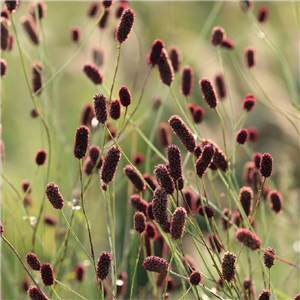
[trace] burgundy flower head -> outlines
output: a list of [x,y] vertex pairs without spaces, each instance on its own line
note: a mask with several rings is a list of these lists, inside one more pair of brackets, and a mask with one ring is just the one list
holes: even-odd
[[76,131],[74,146],[74,154],[75,158],[80,159],[84,158],[87,152],[88,147],[89,143],[89,131],[88,127],[84,126],[79,126]]
[[202,277],[201,273],[197,270],[194,270],[191,274],[189,278],[189,282],[193,285],[199,285],[200,282],[202,282]]
[[41,267],[40,270],[41,278],[45,286],[50,286],[54,284],[54,274],[52,266],[48,263],[44,263]]
[[154,219],[153,208],[153,204],[154,203],[150,202],[147,207],[146,210],[146,214],[149,219],[154,220],[155,218]]
[[251,68],[255,66],[256,64],[256,51],[254,47],[247,47],[245,50],[245,55],[244,53],[245,59],[245,63],[247,68]]
[[210,165],[212,163],[215,151],[213,145],[205,145],[200,156],[196,162],[196,168],[197,174],[201,179],[205,173],[206,173],[207,169]]
[[166,166],[162,164],[158,164],[160,165],[156,165],[154,169],[154,174],[157,181],[160,186],[164,188],[168,195],[169,194],[173,194],[175,189],[174,183],[170,176],[170,175]]
[[57,224],[57,220],[55,216],[49,215],[45,215],[44,218],[44,223],[51,226],[55,226]]
[[135,166],[139,166],[144,162],[145,158],[144,154],[140,153],[137,153],[133,158],[133,163]]
[[131,94],[129,90],[126,86],[122,86],[119,90],[118,94],[119,94],[120,101],[122,105],[122,106],[126,107],[130,105],[132,101],[132,99]]
[[98,146],[93,145],[93,146],[90,147],[89,152],[89,156],[91,160],[94,165],[96,164],[99,157],[101,153],[101,151]]
[[234,277],[235,277],[236,267],[235,265],[236,263],[237,258],[235,254],[227,252],[224,256],[223,258],[221,267],[222,267],[222,278],[228,282],[233,281]]
[[178,137],[183,145],[189,152],[193,153],[195,146],[196,148],[196,143],[193,135],[191,131],[180,117],[176,115],[173,115],[168,121],[169,124],[173,131]]
[[144,200],[137,194],[135,194],[130,197],[129,201],[132,206],[133,207],[137,210],[141,212],[145,215],[147,215],[148,202]]
[[257,128],[253,126],[249,126],[251,127],[248,127],[249,139],[252,142],[257,142],[259,138],[259,132]]
[[215,212],[213,208],[208,206],[204,206],[204,211],[203,213],[203,209],[202,206],[199,206],[197,210],[198,214],[203,217],[206,216],[203,214],[205,213],[209,221],[215,214]]
[[172,64],[172,65],[174,72],[178,72],[180,68],[182,59],[182,57],[180,49],[176,46],[171,46],[169,49],[169,57]]
[[83,67],[83,71],[86,75],[95,85],[102,84],[102,83],[104,80],[104,78],[102,74],[96,65],[92,63],[88,62],[86,63],[85,63]]
[[141,234],[142,233],[146,230],[146,219],[145,215],[141,212],[136,212],[134,215],[133,220],[134,218],[134,228],[137,232]]
[[32,89],[33,93],[39,92],[36,94],[39,95],[41,94],[41,91],[38,91],[41,89],[42,85],[42,66],[41,62],[38,61],[34,61],[32,65]]
[[5,9],[2,9],[0,12],[0,16],[6,19],[9,19],[10,18],[10,14],[9,10]]
[[143,173],[143,177],[144,179],[148,184],[151,188],[153,192],[156,188],[157,188],[158,184],[155,178],[149,174],[145,173],[144,175]]
[[91,175],[94,169],[95,164],[91,161],[90,157],[89,157],[84,161],[83,166],[83,171],[86,175],[90,176],[88,175]]
[[5,77],[7,72],[7,62],[5,60],[1,58],[1,77]]
[[37,45],[39,44],[39,40],[37,31],[37,27],[35,21],[35,20],[31,15],[21,16],[21,22],[25,31],[30,39],[33,43],[33,44]]
[[82,264],[81,265],[80,263],[76,265],[74,269],[75,275],[75,280],[79,282],[82,282],[84,280],[86,271],[86,267]]
[[217,105],[218,101],[217,96],[212,83],[210,79],[206,78],[202,78],[199,82],[200,88],[201,88],[203,97],[207,104],[211,109],[214,109]]
[[168,86],[170,86],[174,79],[174,72],[172,64],[165,49],[162,50],[162,55],[159,60],[157,65],[158,65],[159,74],[161,79],[162,83]]
[[4,228],[2,223],[0,220],[0,234],[2,235],[4,232]]
[[267,290],[262,290],[261,294],[259,295],[258,300],[269,300],[271,295],[269,291]]
[[159,187],[154,191],[153,196],[153,201],[152,199],[153,207],[153,213],[154,217],[158,224],[163,225],[168,222],[167,203],[167,194],[164,188],[160,187]]
[[275,213],[279,213],[282,212],[283,202],[281,194],[277,191],[276,190],[269,192],[268,197],[270,200],[270,204],[271,208]]
[[164,259],[156,256],[150,256],[146,258],[145,258],[142,264],[146,271],[161,273],[165,272],[168,270],[169,266],[168,262]]
[[161,122],[158,126],[157,131],[158,141],[160,145],[160,146],[165,148],[169,146],[172,142],[172,136],[170,132],[169,127],[167,123]]
[[104,49],[100,47],[95,46],[93,49],[92,56],[93,56],[93,60],[94,64],[98,66],[99,67],[103,65],[104,63]]
[[123,11],[128,8],[128,4],[127,2],[123,2],[119,1],[117,5],[115,14],[116,18],[118,18],[119,19],[122,15]]
[[95,2],[91,3],[91,4],[88,11],[88,16],[93,17],[96,15],[97,15],[99,9],[99,5],[98,2]]
[[264,252],[263,257],[265,266],[269,269],[274,265],[275,257],[276,250],[270,247],[268,247],[264,250],[268,252],[269,253]]
[[109,14],[110,14],[110,11],[109,10],[105,10],[104,14],[101,20],[100,20],[98,25],[100,29],[102,29],[106,28],[107,23]]
[[114,1],[112,0],[103,0],[101,1],[103,6],[107,9],[111,7]]
[[48,183],[45,189],[46,195],[47,198],[55,209],[62,209],[64,202],[63,197],[59,191],[59,187],[53,182],[49,182],[51,183]]
[[240,190],[239,195],[239,199],[243,208],[245,212],[246,216],[249,216],[251,212],[253,199],[253,192],[251,188],[249,187],[242,187]]
[[[29,9],[30,13],[34,18],[35,19],[43,19],[46,15],[47,6],[46,5],[44,1],[38,1],[36,2],[32,2],[30,3],[30,7]],[[36,9],[37,9],[38,15],[36,18]],[[37,5],[37,8],[36,7]]]
[[110,267],[110,266],[112,259],[111,254],[108,252],[102,252],[99,256],[97,263],[97,266],[96,275],[98,279],[102,280],[106,279],[109,273]]
[[101,174],[101,178],[104,183],[109,184],[113,179],[119,162],[121,158],[121,153],[118,147],[114,146],[112,146],[107,153],[102,168]]
[[151,47],[151,49],[148,55],[148,62],[149,66],[150,64],[154,66],[155,65],[158,63],[162,55],[162,51],[164,47],[165,46],[163,41],[159,39],[156,39],[153,43]]
[[88,126],[86,127],[91,127],[91,124],[92,120],[95,116],[94,109],[93,111],[93,106],[89,103],[88,103],[83,107],[81,115],[81,125]]
[[224,99],[225,98],[227,93],[226,94],[226,89],[223,76],[222,73],[218,73],[220,74],[217,74],[215,78],[215,82],[217,90],[217,93],[220,99]]
[[194,74],[193,70],[190,66],[186,66],[182,69],[181,82],[181,93],[185,96],[189,96],[191,93],[193,89],[194,78]]
[[240,0],[240,6],[243,11],[252,11],[253,9],[253,1],[251,0]]
[[[223,230],[226,230],[231,227],[231,225],[232,211],[231,212],[228,208],[224,208],[221,213],[222,217],[221,220]],[[228,220],[223,217],[224,216],[228,218]]]
[[145,233],[148,238],[151,239],[155,239],[157,235],[157,231],[155,225],[151,222],[147,222],[146,227]]
[[242,229],[238,229],[235,235],[236,235],[237,240],[252,250],[256,250],[260,248],[261,244],[261,240],[253,233],[250,231],[246,229],[240,228]]
[[182,237],[184,233],[185,226],[187,215],[187,214],[186,210],[182,207],[177,207],[174,212],[172,216],[170,230],[170,234],[173,239],[176,240]]
[[81,34],[79,27],[75,26],[73,27],[71,27],[71,39],[72,41],[77,43],[78,42],[79,42]]
[[182,164],[181,153],[179,147],[175,145],[171,145],[167,148],[168,168],[171,177],[175,180],[179,180],[182,176]]
[[129,9],[125,9],[122,14],[121,19],[115,34],[115,38],[119,43],[123,43],[128,37],[128,36],[131,31],[135,19],[135,15],[133,10]]
[[269,13],[268,8],[267,6],[263,6],[259,7],[257,14],[257,18],[258,22],[262,23],[266,22]]
[[223,48],[230,50],[231,50],[235,48],[235,44],[234,43],[231,39],[227,38],[223,39],[223,40],[220,46]]
[[252,157],[252,162],[253,160],[256,169],[260,169],[260,166],[262,155],[261,153],[257,152],[258,153],[254,153]]
[[249,112],[250,111],[251,111],[256,104],[256,100],[255,96],[251,94],[247,94],[244,100],[242,105],[243,109],[244,109]]
[[219,253],[223,252],[222,251],[222,246],[217,236],[213,233],[212,236],[209,234],[208,233],[208,238],[211,248],[218,252]]
[[23,192],[24,192],[25,194],[28,189],[28,193],[29,195],[32,191],[32,188],[30,186],[30,182],[27,180],[22,180],[22,181],[21,183]]
[[48,297],[35,286],[30,286],[27,292],[27,293],[31,300],[51,300]]
[[38,166],[40,166],[44,164],[46,160],[47,154],[45,150],[43,149],[40,150],[39,149],[36,155],[35,160],[35,161]]
[[26,256],[26,260],[28,264],[33,270],[38,271],[39,271],[41,267],[41,263],[37,256],[35,255],[37,254],[32,253],[28,253]]
[[131,165],[128,165],[124,167],[123,172],[129,179],[132,183],[137,191],[141,191],[140,192],[146,189],[146,185],[136,172]]
[[294,300],[300,300],[300,293],[296,295]]
[[14,1],[15,0],[5,0],[4,2],[7,10],[11,12],[12,12],[18,8],[19,2],[18,0]]
[[93,98],[94,100],[94,108],[96,119],[97,119],[99,123],[103,124],[107,121],[108,117],[107,106],[107,100],[104,95],[99,93],[100,94],[95,94]]
[[241,145],[245,144],[248,138],[248,130],[246,129],[242,129],[237,133],[236,138],[236,142],[239,144],[243,144]]
[[4,51],[8,49],[9,29],[10,25],[10,21],[8,19],[1,17],[1,49]]
[[121,116],[121,104],[120,100],[116,100],[118,99],[111,101],[109,113],[111,118],[115,120],[118,120]]
[[214,46],[216,46],[220,45],[225,37],[225,30],[222,28],[218,26],[217,26],[213,28],[212,32],[211,41]]
[[261,176],[267,178],[272,176],[273,168],[273,160],[272,156],[268,153],[264,153],[262,156],[260,166],[260,172]]

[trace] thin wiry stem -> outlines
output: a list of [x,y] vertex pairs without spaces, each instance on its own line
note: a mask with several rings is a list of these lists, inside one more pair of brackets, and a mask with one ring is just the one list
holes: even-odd
[[60,285],[67,289],[82,299],[87,300],[88,300],[88,299],[84,297],[69,287],[56,279],[55,278],[55,282]]
[[55,295],[57,299],[62,300],[57,293],[52,285],[50,287],[53,292]]

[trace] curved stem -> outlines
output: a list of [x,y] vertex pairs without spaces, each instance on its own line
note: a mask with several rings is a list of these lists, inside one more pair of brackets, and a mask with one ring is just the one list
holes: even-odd
[[51,287],[50,285],[51,289],[56,296],[59,300],[62,300],[57,293],[54,288],[52,284]]
[[224,150],[227,157],[226,137],[225,136],[225,128],[223,119],[219,112],[219,111],[216,107],[215,110],[220,121],[222,129],[223,140],[224,144]]
[[118,46],[117,59],[114,73],[113,80],[111,87],[109,96],[108,105],[110,105],[112,95],[115,82],[118,68],[119,66],[119,62],[120,58],[121,48],[122,44],[120,42]]
[[88,299],[79,294],[72,289],[56,279],[55,278],[55,282],[60,285],[67,289],[82,299],[87,300],[88,300]]

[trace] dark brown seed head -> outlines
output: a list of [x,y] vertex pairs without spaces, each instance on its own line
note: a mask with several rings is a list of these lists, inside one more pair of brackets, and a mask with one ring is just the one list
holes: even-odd
[[7,76],[6,75],[7,71],[7,64],[5,60],[1,58],[1,77]]
[[106,279],[109,273],[111,261],[112,261],[112,258],[110,253],[105,251],[100,254],[98,259],[97,262],[97,268],[96,275],[98,279],[102,280]]
[[45,150],[43,149],[40,150],[39,149],[36,155],[35,160],[35,161],[38,166],[40,166],[44,164],[46,160],[47,154]]
[[102,29],[106,28],[107,23],[109,15],[110,15],[110,11],[108,10],[107,9],[104,13],[104,14],[101,20],[100,20],[98,25],[100,29]]
[[165,46],[163,41],[159,39],[156,39],[153,43],[151,47],[151,49],[148,55],[148,64],[153,66],[157,64],[160,59],[162,55],[162,51],[164,47]]
[[235,48],[235,44],[234,43],[231,39],[227,38],[223,39],[223,40],[220,46],[223,48],[230,50],[231,50]]
[[130,105],[132,101],[132,99],[131,94],[129,90],[126,86],[122,86],[119,90],[118,94],[120,99],[121,105],[122,103],[122,106],[126,107]]
[[154,218],[153,209],[153,204],[154,203],[150,202],[147,207],[146,212],[147,217],[152,220],[156,219]]
[[173,131],[178,137],[183,145],[189,152],[193,153],[194,150],[196,146],[196,143],[192,132],[191,131],[180,117],[176,115],[173,115],[168,121],[169,124]]
[[142,191],[146,189],[146,185],[136,172],[131,165],[128,165],[124,167],[123,172],[129,179],[132,183],[137,191],[141,192]]
[[135,166],[139,166],[144,162],[145,158],[144,154],[140,153],[137,153],[133,158],[133,163]]
[[91,4],[88,11],[88,16],[93,17],[96,15],[97,15],[99,9],[99,5],[98,2],[95,2],[91,3]]
[[0,13],[1,17],[6,18],[4,19],[9,19],[10,18],[10,14],[9,10],[5,9],[2,9]]
[[169,173],[173,180],[179,180],[182,176],[182,164],[181,153],[179,147],[175,145],[170,145],[167,149],[168,167]]
[[129,9],[125,9],[122,14],[118,27],[115,34],[115,38],[119,43],[123,43],[128,37],[129,33],[130,33],[135,19],[135,15],[133,10]]
[[118,120],[121,116],[121,104],[120,100],[116,99],[117,100],[112,100],[110,106],[109,113],[111,118],[115,120]]
[[231,223],[230,223],[232,216],[232,210],[231,212],[228,208],[224,208],[221,213],[222,216],[226,216],[228,219],[228,220],[223,217],[221,219],[222,226],[223,230],[226,230],[231,227]]
[[217,91],[217,93],[220,99],[224,99],[225,98],[227,93],[226,94],[226,89],[222,73],[220,73],[216,75],[215,80],[216,87]]
[[104,78],[102,74],[96,65],[92,63],[88,62],[86,63],[85,63],[83,67],[83,71],[86,75],[93,83],[97,85],[102,83],[104,80]]
[[94,108],[96,119],[97,119],[99,123],[103,124],[107,121],[108,117],[107,106],[107,100],[104,95],[99,93],[100,94],[95,94],[93,98],[94,100]]
[[35,286],[32,286],[28,289],[27,293],[31,300],[48,300],[50,299]]
[[83,171],[87,176],[88,174],[88,176],[92,174],[95,164],[91,161],[90,157],[89,157],[84,161],[83,166]]
[[184,198],[183,203],[184,207],[185,207],[187,212],[190,213],[190,212],[194,214],[197,210],[196,204],[197,198],[196,194],[191,190],[190,189],[186,189],[183,193]]
[[273,160],[272,156],[268,153],[264,153],[262,156],[260,166],[260,173],[262,177],[266,177],[267,178],[272,176],[273,168]]
[[32,188],[30,186],[30,182],[28,180],[24,180],[21,182],[22,188],[22,189],[24,193],[29,189],[28,193],[29,195],[32,191]]
[[219,169],[224,172],[226,172],[227,168],[228,168],[228,164],[226,156],[224,152],[218,148],[215,148],[215,151],[212,164],[209,166],[211,167],[213,163],[218,169]]
[[104,183],[109,184],[113,179],[119,162],[121,158],[121,153],[118,147],[114,146],[112,146],[107,153],[102,168],[101,174],[101,178]]
[[141,212],[145,215],[147,215],[147,212],[148,202],[144,200],[137,194],[135,194],[130,197],[129,201],[132,206],[133,207],[137,210]]
[[195,107],[192,114],[194,121],[196,124],[200,124],[202,121],[205,114],[205,111],[203,107],[199,106],[195,106]]
[[94,109],[93,111],[93,106],[89,103],[88,103],[83,107],[81,115],[81,124],[88,127],[91,127],[91,124],[92,120],[95,116]]
[[145,213],[140,212],[136,212],[134,215],[133,219],[134,221],[134,228],[137,232],[141,234],[142,233],[146,230],[146,218],[144,214]]
[[94,64],[98,66],[99,67],[103,65],[104,63],[104,49],[100,47],[95,46],[93,49],[92,56],[93,56],[93,60]]
[[13,35],[10,34],[8,38],[8,46],[7,50],[10,51],[12,51],[14,48],[14,39]]
[[28,292],[27,291],[29,288],[29,281],[28,277],[24,277],[26,278],[23,278],[22,283],[22,288],[24,292]]
[[294,300],[300,300],[300,293],[296,295]]
[[200,282],[202,282],[202,277],[201,273],[197,270],[194,270],[191,274],[189,278],[189,282],[193,285],[199,285]]
[[101,1],[103,6],[107,9],[111,7],[114,1],[112,0],[103,0]]
[[182,69],[181,82],[181,93],[185,96],[189,96],[191,93],[193,89],[194,78],[194,74],[193,70],[190,66],[186,66]]
[[49,182],[51,183],[48,183],[45,189],[46,195],[47,198],[55,209],[62,209],[63,205],[64,205],[64,201],[63,197],[59,191],[59,187],[53,182]]
[[159,124],[157,130],[158,137],[158,141],[162,148],[163,147],[167,147],[171,144],[172,140],[172,136],[170,132],[169,127],[167,123],[165,123],[163,122]]
[[156,189],[153,194],[153,198],[152,202],[153,206],[153,214],[155,219],[158,223],[159,224],[163,226],[167,221],[168,223],[167,203],[167,194],[164,188],[160,187],[156,188]]
[[[6,50],[8,49],[9,33],[10,21],[7,19],[3,17],[1,17],[1,48],[2,50]],[[2,74],[2,71],[1,72]]]
[[19,2],[18,0],[14,1],[15,0],[6,0],[4,1],[6,9],[11,12],[12,12],[18,8]]
[[263,257],[265,266],[270,269],[274,264],[275,258],[275,256],[276,250],[270,247],[268,247],[264,250],[268,252],[269,253],[264,252]]
[[218,101],[217,96],[212,83],[210,79],[206,78],[202,78],[199,82],[200,88],[201,88],[203,97],[207,104],[211,109],[214,109],[217,105]]
[[147,222],[146,226],[145,235],[150,239],[155,239],[157,235],[157,231],[155,225],[151,222]]
[[42,86],[42,66],[41,62],[38,61],[34,61],[32,65],[32,89],[33,93],[37,93],[35,92],[39,91],[37,94],[38,95],[42,94],[41,93],[40,89]]
[[237,240],[252,250],[256,250],[260,248],[261,244],[261,240],[253,233],[250,231],[246,229],[240,228],[242,229],[238,229],[235,235],[236,235]]
[[89,152],[89,156],[94,165],[95,165],[101,153],[101,151],[98,146],[93,145],[93,146],[90,147]]
[[39,40],[37,32],[37,27],[35,21],[35,20],[31,15],[28,15],[21,17],[21,22],[25,31],[32,42],[36,45],[40,44],[39,43]]
[[[47,6],[46,5],[44,1],[40,1],[34,2],[36,1],[30,3],[29,13],[35,18],[33,19],[41,19],[45,17],[46,15]],[[36,11],[37,9],[38,14],[36,18]]]
[[80,263],[76,265],[74,269],[75,275],[75,280],[79,282],[82,282],[84,280],[86,271],[86,267],[82,264],[81,265]]
[[157,181],[160,186],[164,188],[168,195],[169,194],[173,194],[175,189],[174,183],[171,178],[167,168],[165,165],[161,164],[157,165],[156,165],[154,169],[154,174]]
[[261,294],[259,295],[258,300],[269,300],[271,295],[269,291],[267,290],[262,290]]
[[239,3],[242,10],[247,12],[248,11],[252,11],[253,9],[253,1],[251,0],[240,0],[240,3]]
[[41,267],[41,263],[37,256],[35,255],[37,254],[32,253],[28,253],[26,256],[26,260],[28,264],[33,270],[38,271],[39,271]]
[[257,128],[253,126],[250,126],[248,129],[249,136],[249,140],[252,142],[257,142],[259,138],[259,132]]
[[80,33],[80,28],[76,26],[72,27],[71,28],[71,39],[72,41],[77,43],[78,42],[80,41],[81,31]]
[[128,4],[124,2],[118,2],[115,14],[116,18],[118,18],[119,19],[122,15],[123,11],[128,8]]
[[262,23],[266,22],[266,21],[268,17],[268,7],[266,6],[262,6],[260,7],[259,8],[257,14],[257,18],[258,22]]
[[145,258],[142,264],[146,271],[161,273],[165,272],[168,270],[169,266],[168,262],[164,259],[156,256],[150,256],[146,258]]
[[222,275],[223,279],[229,282],[233,280],[235,276],[236,268],[235,263],[236,265],[236,260],[237,258],[235,254],[227,252],[224,256],[222,262]]
[[244,100],[242,105],[243,109],[244,109],[249,112],[250,111],[251,111],[256,104],[256,99],[254,95],[252,94],[247,94]]
[[42,281],[45,286],[50,286],[54,284],[54,274],[52,266],[48,263],[45,263],[41,265],[40,272]]
[[216,46],[220,45],[225,37],[225,30],[222,28],[218,26],[217,26],[213,28],[212,31],[211,41],[214,46]]
[[162,83],[168,86],[170,86],[174,79],[174,72],[172,64],[168,56],[167,51],[163,48],[161,57],[160,58],[157,64],[158,66],[159,73]]
[[215,215],[215,212],[213,208],[208,206],[204,206],[204,213],[203,211],[203,207],[201,206],[199,206],[197,210],[198,214],[203,217],[206,215],[209,220]]
[[241,145],[245,144],[246,140],[247,142],[248,137],[249,133],[248,135],[248,130],[246,129],[242,129],[237,133],[236,138],[236,142],[239,144],[243,144]]
[[262,154],[258,152],[256,153],[254,153],[252,157],[252,160],[254,164],[256,169],[260,169],[260,165],[262,156]]
[[208,233],[208,238],[211,248],[218,252],[219,253],[223,252],[222,251],[222,246],[217,236],[213,233],[212,236],[209,234]]
[[44,218],[44,223],[50,226],[55,226],[57,224],[57,220],[55,216],[49,215],[45,215]]
[[182,59],[182,57],[180,49],[176,46],[171,46],[169,49],[169,57],[172,64],[172,65],[174,72],[178,72],[180,68]]
[[144,180],[146,181],[151,188],[153,192],[156,188],[157,188],[158,184],[155,178],[149,174],[148,175],[147,173],[143,175]]
[[205,145],[200,156],[196,162],[196,168],[197,174],[201,179],[207,170],[213,160],[214,155],[215,151],[214,147],[211,145]]
[[239,199],[243,208],[245,212],[246,216],[249,216],[251,212],[252,205],[253,199],[253,192],[251,188],[249,187],[242,187],[239,192]]
[[282,197],[280,193],[277,191],[275,190],[268,193],[268,197],[270,200],[270,205],[272,210],[276,213],[280,213],[282,211],[283,203]]
[[74,154],[75,158],[80,159],[84,158],[87,152],[88,147],[89,143],[89,131],[88,127],[84,126],[79,126],[76,131],[74,146]]
[[245,59],[245,63],[247,68],[251,68],[255,66],[256,64],[256,51],[254,47],[247,47],[245,50],[245,55],[244,53]]
[[187,215],[187,214],[186,210],[182,207],[177,207],[174,212],[172,216],[170,230],[170,234],[173,239],[176,240],[182,237],[184,233],[185,226]]

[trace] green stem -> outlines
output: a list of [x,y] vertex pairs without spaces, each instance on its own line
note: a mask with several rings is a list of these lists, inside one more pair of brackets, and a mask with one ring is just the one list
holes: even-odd
[[172,252],[171,258],[169,263],[169,267],[165,281],[165,285],[163,295],[163,300],[165,300],[168,284],[168,281],[172,265],[175,253],[176,247],[176,239],[173,243]]
[[227,157],[227,155],[226,139],[225,134],[225,128],[223,119],[217,108],[215,108],[215,110],[219,119],[219,120],[221,124],[223,138],[224,148],[224,150]]
[[52,285],[50,287],[54,294],[56,295],[57,299],[62,300],[57,293]]
[[255,216],[256,215],[260,200],[261,195],[262,193],[263,187],[265,183],[266,179],[266,178],[265,176],[259,190],[256,203],[254,211],[252,215],[251,224],[253,223]]
[[112,83],[109,96],[108,104],[110,105],[111,100],[113,91],[116,78],[117,72],[119,66],[119,62],[120,58],[121,48],[122,44],[120,42],[118,46],[117,58],[114,74]]
[[56,279],[55,278],[55,282],[60,285],[67,289],[82,299],[87,300],[88,300],[88,299],[79,294],[75,291],[61,282]]

